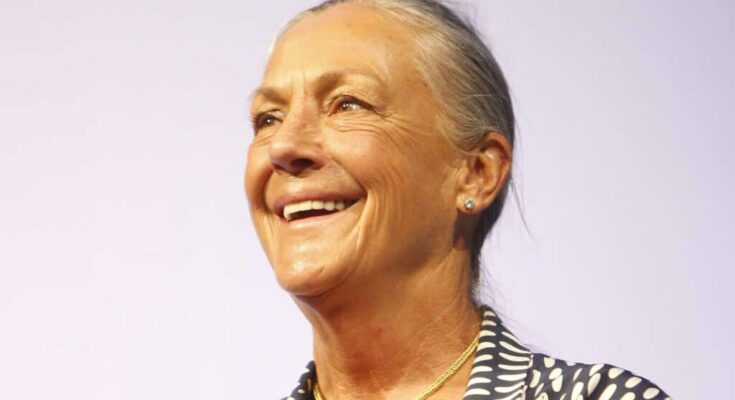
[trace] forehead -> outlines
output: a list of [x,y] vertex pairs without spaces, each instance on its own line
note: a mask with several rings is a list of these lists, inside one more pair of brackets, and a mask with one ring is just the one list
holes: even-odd
[[413,60],[413,43],[414,32],[386,13],[369,6],[353,4],[341,4],[307,17],[290,28],[277,42],[266,69],[264,80],[273,84],[286,83],[280,81],[298,78],[306,80],[332,70],[361,70],[379,77],[386,82],[414,80],[416,75]]

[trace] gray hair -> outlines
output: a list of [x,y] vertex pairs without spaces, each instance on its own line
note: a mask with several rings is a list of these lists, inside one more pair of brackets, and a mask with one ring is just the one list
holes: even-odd
[[[480,146],[488,132],[499,132],[513,145],[515,134],[515,119],[507,83],[497,62],[471,22],[461,17],[446,5],[436,0],[328,0],[299,14],[286,25],[284,31],[305,18],[339,4],[349,3],[373,6],[399,20],[417,28],[418,36],[416,43],[418,64],[422,76],[433,92],[443,111],[439,129],[460,151],[473,152]],[[508,179],[491,206],[482,212],[472,238],[471,247],[471,271],[473,291],[477,289],[480,276],[482,246],[501,213],[512,181]]]

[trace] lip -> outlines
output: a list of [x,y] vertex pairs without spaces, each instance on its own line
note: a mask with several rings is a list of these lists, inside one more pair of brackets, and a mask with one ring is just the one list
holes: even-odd
[[284,230],[280,231],[285,234],[288,233],[323,232],[326,226],[332,227],[340,221],[345,221],[344,218],[350,221],[361,213],[361,207],[364,206],[365,198],[360,198],[355,203],[341,211],[328,214],[312,216],[306,218],[296,219],[288,221],[279,216],[277,225]]
[[326,192],[298,192],[300,193],[295,193],[283,195],[277,198],[273,206],[273,211],[279,218],[283,219],[283,210],[286,205],[310,200],[325,201],[344,201],[357,202],[361,200],[365,195],[361,193],[348,193]]

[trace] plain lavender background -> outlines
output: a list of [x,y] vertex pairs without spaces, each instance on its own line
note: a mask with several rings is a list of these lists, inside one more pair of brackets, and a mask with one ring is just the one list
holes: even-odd
[[[247,118],[247,97],[258,83],[273,34],[294,13],[314,3],[307,1],[56,1],[4,0],[0,6],[0,395],[0,400],[49,399],[273,399],[290,391],[310,355],[310,332],[306,322],[274,281],[249,222],[241,185],[246,147],[251,135]],[[531,234],[526,233],[515,206],[508,207],[486,258],[493,286],[485,292],[523,339],[538,349],[573,360],[613,362],[653,379],[678,399],[735,398],[733,359],[733,211],[735,48],[735,7],[730,1],[493,1],[466,6],[487,36],[513,88],[521,126],[517,178]]]

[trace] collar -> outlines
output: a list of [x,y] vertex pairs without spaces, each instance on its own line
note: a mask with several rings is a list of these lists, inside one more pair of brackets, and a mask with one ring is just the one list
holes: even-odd
[[[501,320],[489,306],[482,306],[483,317],[478,347],[475,352],[471,373],[465,391],[463,400],[507,400],[523,398],[527,375],[532,363],[532,354],[503,324]],[[314,400],[313,391],[313,384],[316,380],[316,368],[313,360],[307,366],[299,381],[299,386],[284,400]]]

